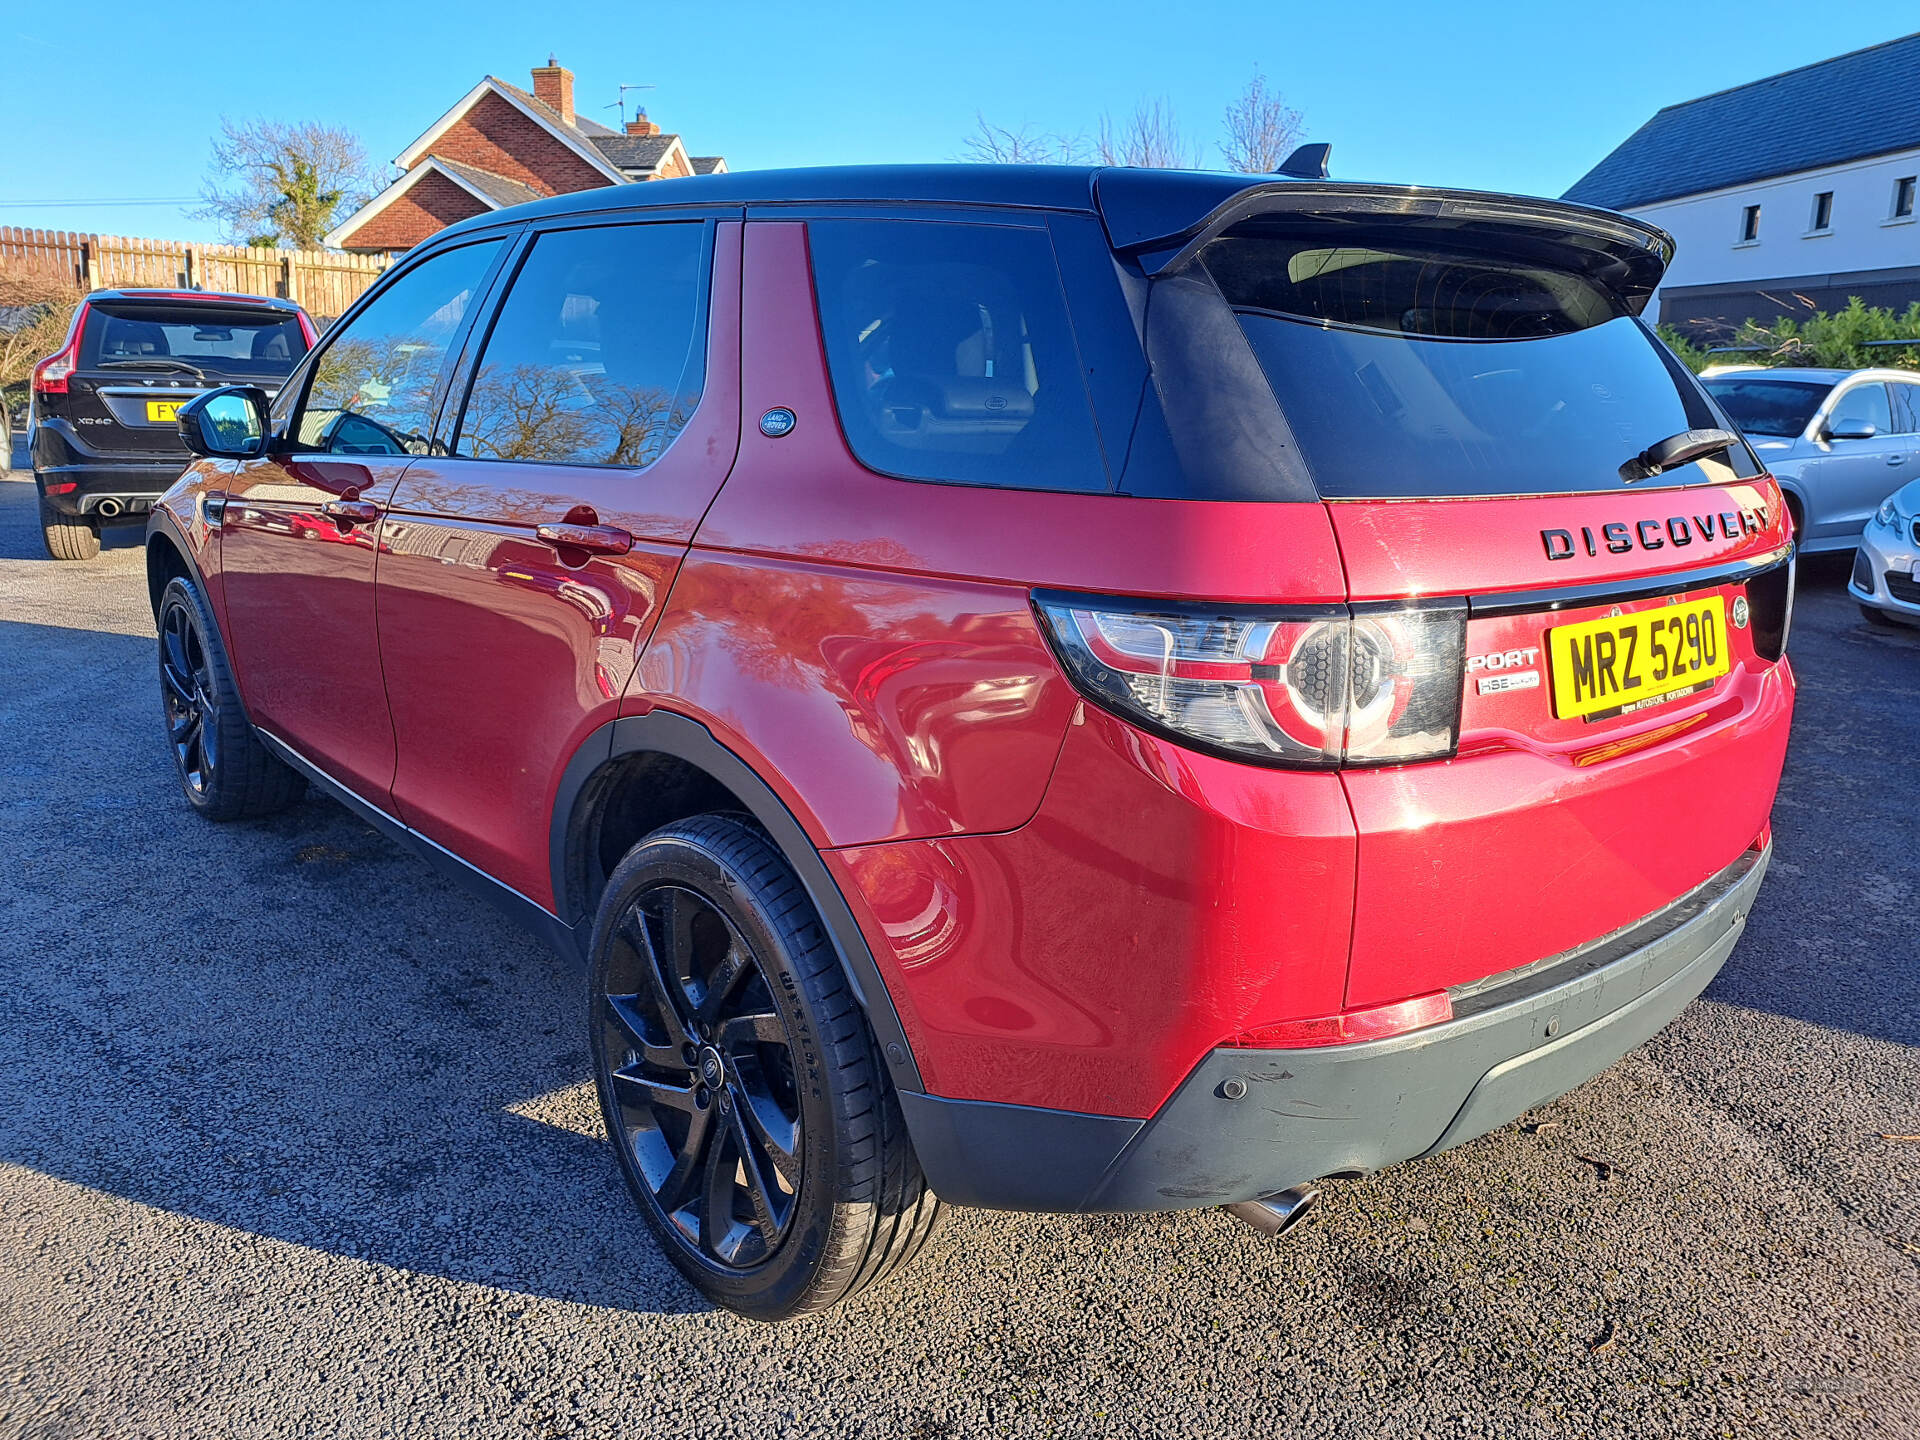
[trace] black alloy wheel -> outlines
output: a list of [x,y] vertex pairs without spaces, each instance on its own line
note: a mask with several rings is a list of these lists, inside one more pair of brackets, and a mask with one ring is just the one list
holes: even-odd
[[170,578],[161,594],[156,619],[163,719],[183,794],[195,811],[214,822],[258,818],[283,810],[300,798],[306,782],[268,750],[249,723],[212,615],[201,592],[187,576]]
[[668,1259],[708,1299],[750,1319],[776,1320],[825,1309],[899,1270],[923,1249],[943,1210],[925,1183],[877,1042],[807,889],[772,839],[743,814],[701,814],[663,826],[632,847],[615,867],[597,904],[589,958],[589,1032],[603,1120],[630,1192]]
[[790,1042],[754,950],[727,916],[701,893],[681,885],[663,882],[643,890],[629,904],[615,929],[599,998],[609,1060],[608,1087],[624,1144],[660,1212],[711,1264],[739,1272],[761,1264],[775,1254],[792,1227],[801,1179],[802,1127]]
[[185,595],[176,593],[167,595],[160,618],[160,664],[163,705],[168,734],[181,780],[191,797],[204,798],[212,787],[219,759],[218,719],[207,652]]

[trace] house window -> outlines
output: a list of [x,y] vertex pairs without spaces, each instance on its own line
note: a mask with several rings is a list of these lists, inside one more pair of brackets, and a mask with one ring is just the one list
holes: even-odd
[[1752,243],[1758,240],[1761,209],[1760,205],[1751,205],[1744,208],[1741,232],[1741,243]]
[[1831,227],[1833,192],[1820,192],[1814,196],[1811,231],[1818,233],[1828,231]]
[[1915,210],[1916,186],[1916,177],[1911,176],[1899,178],[1895,181],[1893,198],[1892,218],[1912,218]]

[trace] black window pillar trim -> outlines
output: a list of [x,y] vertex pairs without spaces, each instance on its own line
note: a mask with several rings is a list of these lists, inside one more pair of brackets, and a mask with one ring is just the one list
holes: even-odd
[[584,910],[588,899],[573,878],[573,857],[589,837],[592,806],[580,803],[607,765],[623,756],[656,753],[672,756],[704,772],[736,796],[775,843],[803,885],[823,921],[857,999],[862,1004],[897,1093],[918,1094],[925,1088],[886,984],[842,891],[798,820],[757,772],[696,721],[672,711],[658,710],[618,719],[600,727],[581,745],[562,774],[555,797],[550,844],[554,891],[561,921],[575,937],[576,953],[585,953],[593,917]]

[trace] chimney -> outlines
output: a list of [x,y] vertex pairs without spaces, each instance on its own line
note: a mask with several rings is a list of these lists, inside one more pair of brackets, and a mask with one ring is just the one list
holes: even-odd
[[573,89],[574,77],[571,71],[558,65],[554,56],[550,53],[547,66],[532,69],[533,89],[536,99],[558,113],[563,123],[571,127],[576,123]]
[[635,118],[626,123],[625,132],[628,136],[639,137],[651,137],[659,135],[661,131],[657,123],[651,122],[643,108],[636,114]]

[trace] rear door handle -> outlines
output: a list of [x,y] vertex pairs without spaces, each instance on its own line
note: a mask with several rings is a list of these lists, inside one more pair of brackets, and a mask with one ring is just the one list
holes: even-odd
[[321,509],[325,515],[337,521],[349,524],[369,524],[378,521],[382,513],[381,507],[374,502],[334,498],[323,502]]
[[597,554],[626,554],[632,549],[633,536],[625,530],[614,526],[565,523],[549,523],[536,526],[536,535],[543,541],[557,547]]

